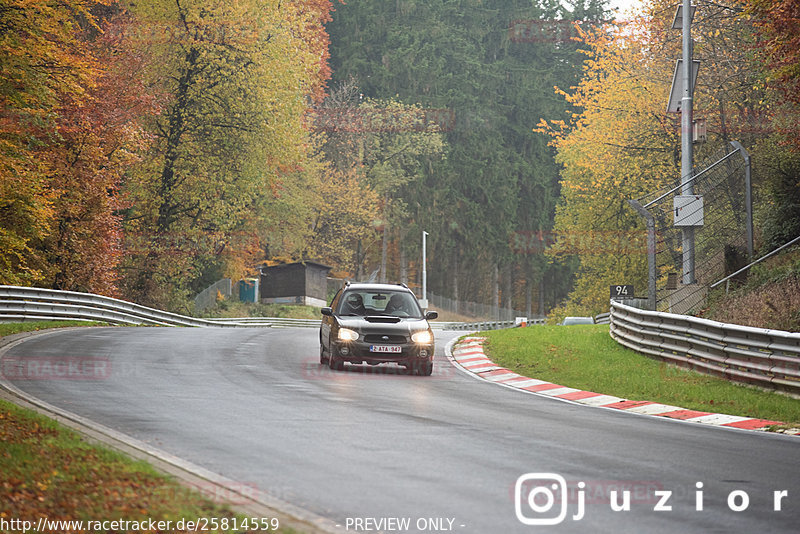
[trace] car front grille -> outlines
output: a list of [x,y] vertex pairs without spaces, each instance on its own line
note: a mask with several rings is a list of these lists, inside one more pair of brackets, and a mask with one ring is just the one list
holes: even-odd
[[405,336],[401,335],[393,334],[366,334],[363,340],[367,343],[382,343],[399,344],[404,343],[407,341]]

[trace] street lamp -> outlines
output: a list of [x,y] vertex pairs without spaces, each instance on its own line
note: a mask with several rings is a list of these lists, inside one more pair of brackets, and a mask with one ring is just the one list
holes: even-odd
[[422,298],[420,302],[422,308],[427,310],[428,306],[427,293],[427,268],[426,245],[426,238],[429,234],[425,230],[422,233]]

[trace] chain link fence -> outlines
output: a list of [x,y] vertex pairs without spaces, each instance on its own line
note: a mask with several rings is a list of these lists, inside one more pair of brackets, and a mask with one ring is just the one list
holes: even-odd
[[[746,265],[753,256],[752,208],[753,202],[750,180],[749,154],[736,142],[722,148],[705,162],[695,167],[694,176],[691,180],[692,195],[681,195],[683,187],[679,179],[666,187],[630,202],[649,222],[652,241],[648,248],[650,264],[650,299],[655,309],[681,314],[689,313],[704,303],[709,286]],[[684,260],[683,231],[686,227],[694,228],[694,276],[697,283],[685,283],[682,276]]]
[[[498,321],[512,321],[517,317],[527,317],[527,313],[523,311],[467,301],[453,299],[436,295],[428,290],[428,299],[430,304],[438,310],[445,311],[464,316],[477,319],[486,319]],[[528,318],[530,319],[541,318],[538,316]]]
[[223,278],[205,289],[196,296],[194,300],[195,304],[195,310],[199,312],[203,311],[216,305],[217,295],[221,294],[223,298],[230,298],[232,294],[232,282],[230,278]]

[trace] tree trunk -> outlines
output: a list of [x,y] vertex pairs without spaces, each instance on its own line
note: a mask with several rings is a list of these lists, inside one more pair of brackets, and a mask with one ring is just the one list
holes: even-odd
[[492,289],[493,293],[492,308],[492,315],[494,320],[499,320],[500,297],[499,278],[499,268],[497,264],[494,264],[492,272]]
[[360,238],[357,243],[356,259],[355,264],[355,281],[360,281],[361,275],[361,264],[362,244]]
[[513,319],[513,275],[514,271],[513,264],[508,264],[504,270],[503,299],[504,316],[503,320]]
[[456,313],[460,313],[459,298],[459,289],[458,280],[459,276],[458,267],[458,253],[459,251],[457,247],[455,247],[453,253],[453,269],[451,274],[453,282],[452,290],[454,305],[454,310]]
[[382,240],[382,254],[381,258],[380,279],[380,283],[387,283],[387,272],[386,274],[387,266],[388,242],[388,224],[384,221],[383,233]]
[[532,293],[533,291],[532,282],[529,277],[526,280],[526,304],[525,308],[527,317],[529,321],[532,315]]
[[180,146],[183,134],[186,129],[186,116],[190,103],[189,90],[194,82],[196,62],[199,56],[199,51],[193,47],[186,54],[186,68],[182,73],[178,84],[175,104],[169,116],[169,122],[166,139],[166,149],[159,190],[160,202],[158,214],[157,226],[159,233],[166,233],[171,225],[178,207],[174,198],[174,190],[176,183],[175,166],[178,159]]
[[405,248],[401,246],[400,257],[400,264],[401,272],[400,274],[401,282],[408,285],[408,273],[407,258],[407,254]]

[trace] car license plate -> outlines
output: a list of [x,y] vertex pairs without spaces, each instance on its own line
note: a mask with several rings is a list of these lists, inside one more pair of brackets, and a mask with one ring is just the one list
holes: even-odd
[[385,353],[399,353],[403,350],[400,346],[384,345],[371,345],[370,348],[370,352]]

